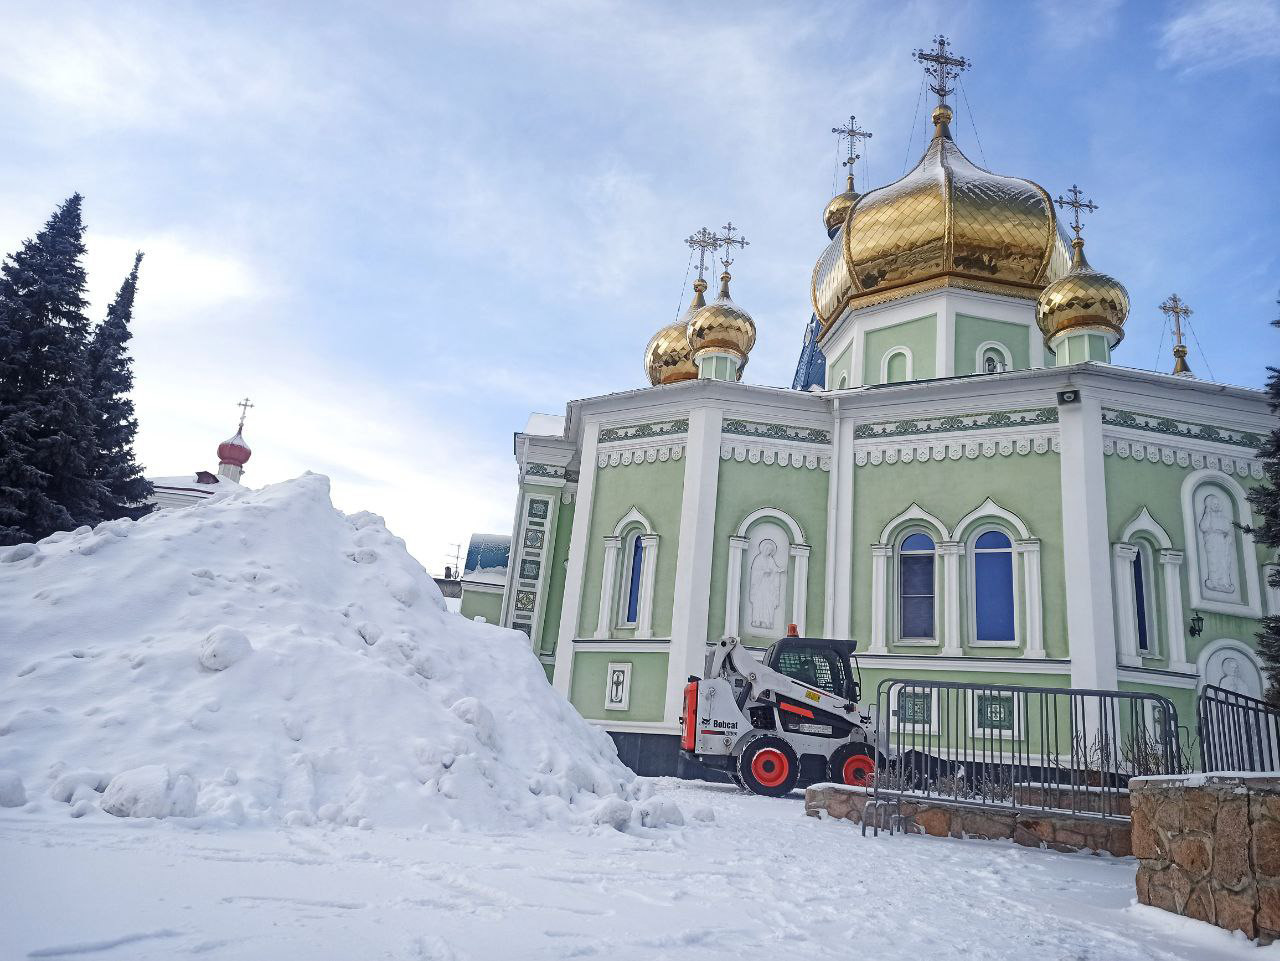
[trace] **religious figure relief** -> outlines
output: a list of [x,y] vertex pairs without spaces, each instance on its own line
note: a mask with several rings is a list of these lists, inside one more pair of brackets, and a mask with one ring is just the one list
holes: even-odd
[[1236,694],[1257,698],[1262,697],[1263,691],[1262,679],[1256,667],[1245,655],[1231,648],[1217,650],[1209,659],[1204,668],[1204,678],[1207,683]]
[[1236,590],[1236,566],[1235,533],[1230,515],[1223,510],[1220,497],[1216,494],[1210,493],[1204,497],[1202,514],[1198,522],[1201,556],[1204,562],[1204,573],[1203,582],[1206,590],[1224,594],[1234,594]]
[[1239,658],[1229,656],[1222,659],[1220,666],[1222,672],[1215,683],[1219,688],[1241,694],[1251,694],[1252,690],[1245,680],[1241,673],[1241,667]]
[[779,611],[783,597],[785,568],[779,565],[776,556],[778,547],[773,539],[764,539],[760,543],[750,567],[749,592],[750,624],[752,628],[764,631],[776,631]]

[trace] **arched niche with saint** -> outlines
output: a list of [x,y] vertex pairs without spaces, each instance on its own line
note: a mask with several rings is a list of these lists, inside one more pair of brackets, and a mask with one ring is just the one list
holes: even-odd
[[788,589],[790,542],[785,531],[776,524],[765,522],[754,525],[749,533],[748,560],[744,572],[742,623],[742,634],[775,639],[779,635],[784,623]]
[[1239,531],[1235,524],[1234,500],[1218,486],[1205,485],[1197,489],[1194,500],[1196,545],[1202,590],[1206,597],[1228,601],[1241,601],[1241,581],[1239,567]]
[[1252,659],[1242,651],[1232,646],[1217,649],[1207,660],[1204,671],[1204,682],[1230,692],[1260,699],[1263,693],[1263,683],[1262,678]]

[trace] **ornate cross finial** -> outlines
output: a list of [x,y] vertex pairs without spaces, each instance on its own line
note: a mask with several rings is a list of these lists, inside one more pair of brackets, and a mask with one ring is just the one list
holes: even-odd
[[873,134],[858,128],[855,115],[850,115],[847,126],[832,128],[831,132],[838,135],[842,142],[848,142],[848,156],[841,164],[847,167],[851,186],[853,175],[853,166],[860,157],[856,150],[858,141],[872,138]]
[[750,244],[746,237],[734,237],[734,233],[738,230],[731,221],[721,227],[725,234],[715,236],[718,247],[726,248],[726,256],[721,258],[721,262],[726,272],[733,261],[727,255],[735,246],[741,249]]
[[1057,205],[1062,208],[1071,207],[1073,211],[1072,229],[1078,241],[1081,237],[1081,233],[1083,225],[1080,219],[1080,214],[1082,210],[1093,212],[1099,209],[1091,200],[1081,200],[1081,191],[1074,183],[1068,192],[1070,199],[1065,199],[1060,195],[1056,200]]
[[1159,308],[1173,322],[1175,335],[1176,345],[1183,345],[1182,321],[1194,312],[1175,293],[1169,296]]
[[247,414],[247,410],[255,406],[247,397],[237,404],[242,410],[237,431],[238,434],[242,432],[245,420]]
[[950,81],[958,78],[960,73],[969,68],[972,64],[968,58],[949,54],[950,42],[945,36],[938,34],[934,40],[934,49],[929,51],[918,49],[913,52],[913,58],[924,65],[926,75],[933,80],[929,87],[938,97],[939,106],[945,105],[946,97],[954,91]]
[[707,255],[714,252],[720,246],[719,239],[714,233],[704,226],[686,239],[685,243],[692,249],[698,251],[698,279],[703,281],[706,266],[705,261]]

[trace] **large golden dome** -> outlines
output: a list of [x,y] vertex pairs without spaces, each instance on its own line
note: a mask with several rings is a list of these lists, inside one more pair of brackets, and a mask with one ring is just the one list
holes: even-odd
[[660,329],[650,340],[644,353],[644,363],[651,385],[658,386],[696,378],[697,372],[687,334],[688,321],[694,313],[706,306],[704,295],[707,285],[700,276],[694,283],[694,297],[681,319]]
[[748,313],[733,302],[730,296],[728,284],[731,278],[727,271],[720,276],[721,288],[715,301],[690,315],[687,330],[688,340],[695,362],[701,352],[718,351],[735,356],[738,360],[738,371],[745,367],[749,353],[755,343],[756,331],[754,322]]
[[848,208],[844,222],[814,268],[812,292],[815,311],[826,328],[848,304],[869,305],[924,290],[951,285],[1027,298],[1035,298],[1045,284],[1066,273],[1069,262],[1066,238],[1061,234],[1051,198],[1041,186],[1027,180],[990,173],[969,161],[952,140],[949,128],[951,109],[942,104],[934,110],[935,135],[917,166],[899,181],[863,194]]
[[1126,288],[1113,277],[1093,270],[1085,259],[1082,239],[1073,241],[1074,253],[1071,270],[1065,275],[1046,286],[1037,301],[1037,322],[1047,343],[1061,333],[1076,331],[1093,331],[1106,334],[1112,347],[1123,338],[1123,326],[1129,310],[1129,299]]

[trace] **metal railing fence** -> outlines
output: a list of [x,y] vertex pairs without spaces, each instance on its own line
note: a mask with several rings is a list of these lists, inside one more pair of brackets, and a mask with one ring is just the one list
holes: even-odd
[[1280,708],[1254,697],[1212,685],[1205,685],[1197,700],[1197,731],[1200,743],[1201,769],[1206,772],[1217,771],[1262,772],[1280,770]]
[[1181,773],[1187,766],[1180,747],[1176,707],[1165,697],[1149,693],[887,678],[877,686],[880,750],[886,761],[876,775],[872,799],[877,807],[887,800],[938,800],[1003,810],[1060,812],[1104,818],[1129,817],[1127,782],[1131,776]]

